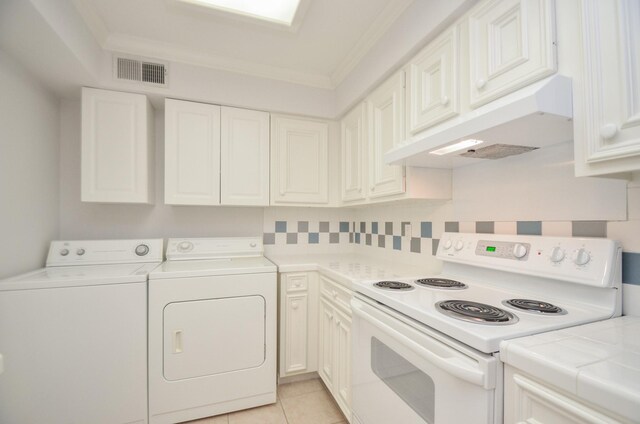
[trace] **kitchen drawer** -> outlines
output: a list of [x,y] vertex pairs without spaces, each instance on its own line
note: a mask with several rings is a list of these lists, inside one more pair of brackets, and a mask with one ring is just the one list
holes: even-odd
[[291,273],[286,275],[286,285],[285,283],[286,292],[288,293],[300,291],[306,291],[308,288],[308,273]]
[[342,285],[331,280],[324,276],[320,275],[320,289],[321,295],[325,297],[333,304],[344,312],[351,316],[351,311],[350,302],[353,295],[352,291]]

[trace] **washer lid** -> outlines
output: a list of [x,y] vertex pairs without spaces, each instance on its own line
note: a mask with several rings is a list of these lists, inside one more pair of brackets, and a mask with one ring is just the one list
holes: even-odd
[[164,262],[149,275],[149,279],[160,279],[192,277],[245,274],[276,272],[278,267],[263,256],[256,257],[234,258],[199,260],[177,260]]
[[39,270],[6,279],[0,281],[0,291],[75,287],[143,282],[147,280],[148,273],[159,264],[149,263],[147,264],[128,264],[51,267],[43,268]]

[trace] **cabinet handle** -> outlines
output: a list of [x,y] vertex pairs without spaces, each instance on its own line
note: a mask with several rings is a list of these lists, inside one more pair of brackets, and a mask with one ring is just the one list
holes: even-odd
[[298,309],[299,305],[298,306],[298,302],[293,302],[292,305],[292,309]]
[[174,341],[173,345],[174,345],[173,353],[176,354],[182,353],[183,351],[182,334],[182,330],[175,330],[174,333],[173,337]]
[[445,106],[449,104],[449,97],[447,96],[443,96],[441,99],[441,103],[444,107]]
[[617,134],[618,130],[617,126],[612,123],[608,123],[610,124],[606,124],[601,127],[600,132],[601,137],[607,140],[611,139]]
[[481,78],[479,78],[476,82],[476,87],[481,90],[482,89],[486,86],[487,81],[485,79]]

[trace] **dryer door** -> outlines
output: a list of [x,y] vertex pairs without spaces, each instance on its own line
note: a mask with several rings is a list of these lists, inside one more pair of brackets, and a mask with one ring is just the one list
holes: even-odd
[[234,297],[170,303],[164,309],[164,377],[171,381],[206,376],[259,367],[265,360],[265,299],[261,296],[252,296]]

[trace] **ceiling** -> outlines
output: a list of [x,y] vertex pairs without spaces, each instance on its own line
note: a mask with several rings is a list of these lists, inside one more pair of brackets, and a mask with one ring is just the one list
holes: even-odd
[[333,89],[342,81],[413,0],[302,0],[298,21],[291,29],[279,28],[225,13],[209,11],[196,6],[181,4],[175,0],[73,0],[74,4],[100,44],[106,50],[203,66],[245,74],[292,82],[320,88]]

